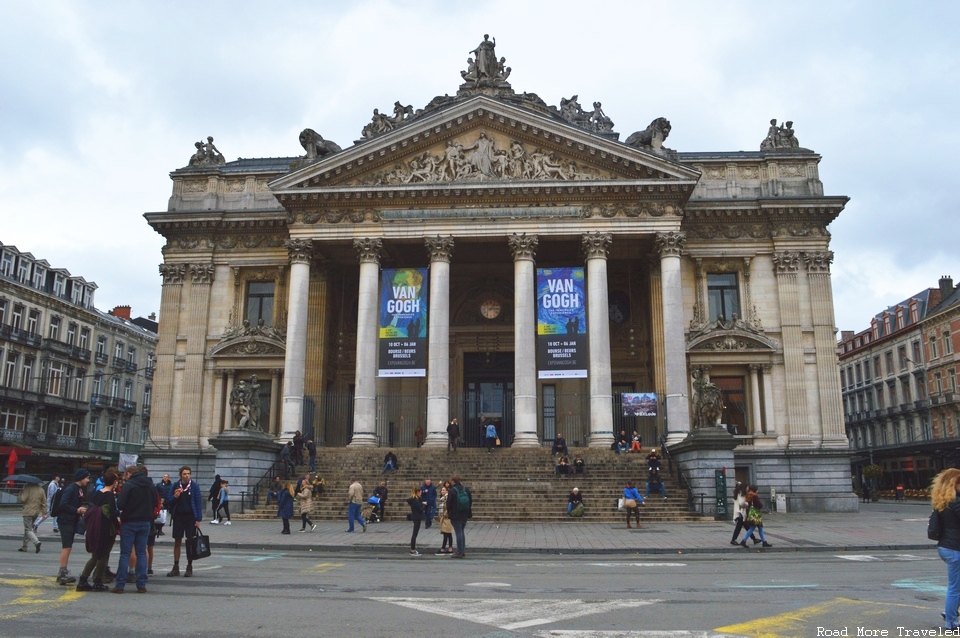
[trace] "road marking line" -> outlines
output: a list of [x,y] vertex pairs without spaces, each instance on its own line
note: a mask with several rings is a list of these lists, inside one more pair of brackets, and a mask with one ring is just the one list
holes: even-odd
[[509,583],[495,582],[476,582],[472,583],[466,583],[465,586],[486,587],[509,587],[513,586]]
[[847,560],[859,562],[879,562],[883,559],[873,556],[867,555],[860,555],[853,554],[849,555],[835,555],[835,557]]
[[[23,591],[19,597],[7,602],[0,603],[0,612],[8,608],[16,606],[29,606],[27,609],[0,614],[0,620],[12,619],[29,614],[47,612],[71,602],[75,601],[83,596],[85,592],[77,592],[74,587],[63,588],[63,586],[53,584],[54,577],[34,577],[32,578],[0,578],[0,584],[19,588]],[[55,592],[61,595],[54,598],[42,598],[43,594]]]
[[325,573],[331,570],[337,568],[345,566],[343,563],[331,563],[323,562],[325,563],[320,563],[300,571],[303,573]]
[[258,562],[275,559],[281,558],[285,555],[282,553],[275,553],[261,556],[251,557],[250,560],[252,562]]
[[895,554],[887,556],[880,556],[852,554],[843,554],[839,555],[835,555],[835,557],[858,562],[898,562],[915,561],[938,560],[938,556],[920,556],[909,554]]
[[610,567],[626,566],[635,567],[686,567],[687,563],[665,562],[611,562],[607,563],[586,563],[591,566]]
[[943,582],[941,577],[928,577],[924,578],[915,578],[898,580],[890,584],[892,587],[910,589],[920,592],[926,593],[945,594],[947,590],[947,586],[940,584]]
[[853,606],[869,606],[885,610],[892,607],[924,608],[919,606],[890,603],[881,603],[843,598],[838,598],[818,604],[797,609],[781,614],[757,619],[743,623],[715,628],[713,631],[744,635],[749,638],[786,638],[810,634],[811,624],[830,614],[843,612],[847,608]]
[[579,599],[563,600],[528,599],[495,600],[447,599],[453,608],[437,608],[435,598],[374,597],[369,600],[389,603],[420,611],[497,627],[506,630],[513,630],[575,618],[591,614],[602,614],[613,610],[634,608],[661,602],[660,600],[591,600],[587,601]]

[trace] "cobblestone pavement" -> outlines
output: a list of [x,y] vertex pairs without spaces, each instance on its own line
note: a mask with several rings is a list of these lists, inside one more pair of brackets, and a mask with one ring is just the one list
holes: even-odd
[[[695,523],[649,523],[638,529],[627,529],[625,524],[596,524],[571,521],[549,524],[467,523],[466,533],[467,553],[636,554],[703,553],[744,551],[729,544],[733,529],[732,523],[712,520]],[[925,530],[930,507],[926,502],[885,502],[862,504],[860,513],[830,514],[769,513],[764,515],[766,537],[774,546],[770,551],[838,551],[935,549],[935,543],[927,540]],[[346,533],[346,521],[319,521],[314,532],[299,533],[299,518],[291,520],[292,535],[281,535],[282,522],[235,520],[231,526],[203,524],[203,531],[210,536],[213,547],[271,551],[341,551],[384,554],[405,551],[409,546],[412,524],[405,522],[370,524],[364,533],[358,525],[355,533]],[[0,546],[14,552],[22,540],[22,521],[19,508],[4,507],[0,512]],[[421,551],[433,552],[442,544],[439,528],[435,525],[427,530],[421,529],[417,544]],[[48,519],[41,527],[39,533],[45,551],[58,551],[60,541]],[[158,539],[158,546],[173,545],[168,534]]]

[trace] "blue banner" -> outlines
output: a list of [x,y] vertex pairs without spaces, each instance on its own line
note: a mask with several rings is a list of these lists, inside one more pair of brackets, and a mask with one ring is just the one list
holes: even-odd
[[426,377],[427,347],[428,269],[384,269],[382,274],[379,315],[379,377],[401,376]]
[[582,267],[569,268],[549,268],[537,269],[537,350],[538,378],[583,378],[588,377],[586,305],[584,271]]

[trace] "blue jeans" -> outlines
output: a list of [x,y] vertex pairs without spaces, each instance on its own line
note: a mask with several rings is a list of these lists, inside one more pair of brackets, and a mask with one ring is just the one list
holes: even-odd
[[764,543],[766,543],[763,527],[761,526],[750,525],[747,528],[744,535],[743,542],[750,538],[754,531],[758,531],[761,541]]
[[433,519],[436,513],[437,507],[434,503],[433,505],[428,504],[426,509],[424,523],[424,528],[428,529],[431,527]]
[[451,519],[452,526],[453,526],[456,539],[456,554],[465,555],[465,535],[464,530],[466,522],[466,519]]
[[148,537],[152,526],[152,521],[129,521],[122,524],[120,530],[120,560],[117,572],[115,587],[122,590],[127,582],[131,550],[135,550],[137,559],[136,570],[136,585],[138,589],[146,587],[148,563],[146,551]]
[[316,456],[310,456],[309,459],[309,464],[311,474],[316,472]]
[[942,560],[946,563],[948,580],[946,599],[945,603],[946,629],[955,629],[960,627],[960,623],[958,623],[958,606],[960,606],[960,551],[949,549],[942,547],[938,547],[938,554]]
[[385,473],[388,469],[391,470],[396,471],[396,469],[391,461],[388,461],[384,466],[382,473]]
[[355,528],[353,523],[356,521],[360,523],[361,527],[365,528],[366,524],[365,520],[361,517],[361,504],[351,502],[348,505],[348,531],[353,532]]

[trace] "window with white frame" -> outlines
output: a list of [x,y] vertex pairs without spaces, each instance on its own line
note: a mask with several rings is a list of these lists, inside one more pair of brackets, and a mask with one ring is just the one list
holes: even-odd
[[123,397],[125,402],[132,402],[133,398],[133,381],[127,380],[124,385],[124,395]]
[[13,253],[4,250],[1,257],[0,255],[0,275],[12,278],[14,270],[14,257]]
[[64,364],[57,362],[51,362],[48,369],[47,392],[48,395],[60,396],[63,390],[63,379],[65,371],[64,368],[65,368]]
[[104,438],[107,440],[115,440],[116,427],[117,423],[117,418],[109,418],[107,422],[107,426]]
[[898,307],[896,312],[897,330],[901,329],[905,327],[904,312],[902,307]]
[[46,282],[46,270],[41,266],[35,264],[33,275],[33,287],[39,290],[44,290]]
[[31,391],[34,385],[33,380],[34,357],[25,357],[23,364],[21,367],[20,382],[20,389],[27,392]]
[[132,364],[136,364],[137,350],[136,348],[131,346],[128,350],[127,357],[127,361]]
[[85,375],[85,370],[76,369],[74,378],[72,398],[76,401],[83,401],[83,387]]
[[898,355],[898,359],[899,365],[901,371],[907,368],[908,359],[906,355],[906,346],[899,346],[897,351]]
[[123,360],[124,352],[124,344],[118,341],[115,345],[115,355],[114,353],[115,358],[119,360]]
[[904,404],[909,403],[912,399],[911,389],[909,379],[901,379],[901,389],[903,401]]
[[103,378],[102,374],[98,372],[93,376],[92,393],[94,395],[101,395],[103,388]]
[[110,385],[110,394],[111,398],[119,398],[120,394],[120,381],[119,377],[112,377]]
[[121,419],[120,426],[119,441],[124,442],[128,441],[129,433],[129,428],[130,422],[129,418],[125,417]]
[[10,323],[11,327],[15,330],[20,330],[23,324],[24,306],[19,304],[14,304]]
[[956,373],[954,369],[948,369],[947,373],[948,379],[947,389],[952,392],[957,392],[957,384]]
[[87,434],[87,438],[94,439],[97,437],[99,422],[99,415],[95,413],[91,413],[88,418]]
[[939,357],[937,340],[935,336],[930,336],[929,340],[930,359],[935,359]]
[[0,406],[0,428],[8,430],[24,431],[26,424],[26,410],[7,406]]
[[41,312],[37,309],[29,309],[26,324],[26,330],[31,333],[38,334],[40,331],[39,327],[41,318]]
[[921,349],[921,342],[918,340],[912,342],[912,347],[913,361],[915,365],[921,365],[923,361]]
[[22,283],[27,285],[30,281],[30,277],[31,263],[22,257],[19,260],[17,271],[17,279]]
[[38,432],[43,434],[47,433],[48,427],[48,415],[46,411],[38,411],[37,416],[37,426]]
[[63,297],[65,292],[66,279],[63,275],[59,273],[55,273],[54,277],[53,294],[58,297]]
[[945,355],[953,354],[953,350],[951,337],[951,333],[948,329],[942,333],[943,347],[943,351]]
[[76,345],[78,325],[72,322],[68,324],[66,335],[66,343],[72,346]]
[[78,347],[85,350],[89,350],[90,330],[85,327],[80,329]]
[[5,299],[0,299],[0,325],[6,324],[7,319],[7,315],[8,301]]
[[16,375],[17,364],[19,353],[15,352],[8,352],[6,360],[4,364],[3,385],[9,387],[14,387]]
[[72,437],[76,437],[78,432],[79,421],[77,417],[69,416],[60,416],[57,420],[55,433],[62,436]]
[[936,394],[938,395],[942,394],[943,390],[943,383],[942,376],[940,372],[934,372],[934,386]]
[[143,397],[143,407],[145,410],[149,410],[152,404],[152,386],[145,386]]
[[83,287],[77,282],[73,280],[71,290],[71,300],[74,304],[81,305],[83,301]]
[[107,344],[106,346],[107,341],[106,337],[101,335],[98,338],[96,346],[96,354],[101,356],[105,356],[106,352]]
[[93,288],[86,286],[84,288],[83,306],[89,308],[93,307]]
[[61,323],[61,319],[58,317],[51,317],[50,321],[49,330],[49,338],[53,340],[59,340]]

